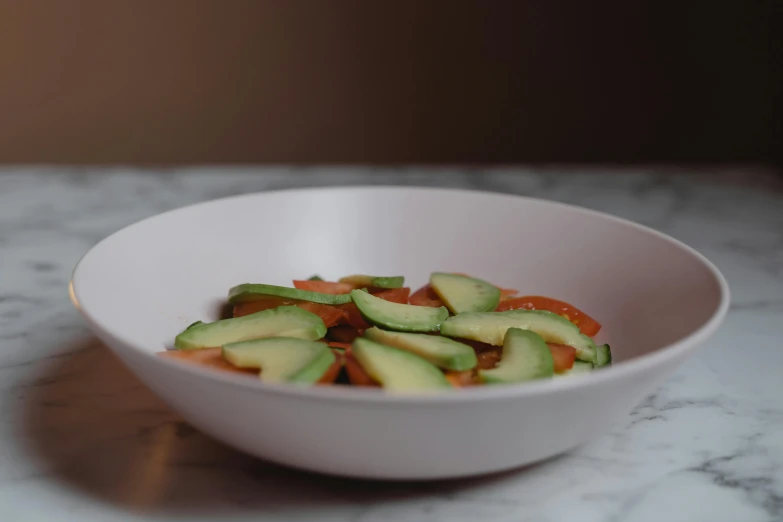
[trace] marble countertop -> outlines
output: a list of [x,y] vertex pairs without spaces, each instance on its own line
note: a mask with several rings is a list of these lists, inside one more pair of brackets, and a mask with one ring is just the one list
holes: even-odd
[[[600,170],[318,169],[208,168],[173,170],[7,168],[0,171],[0,521],[230,520],[235,521],[481,521],[767,522],[783,520],[783,248],[783,182],[764,170],[680,171],[657,169],[604,172]],[[562,457],[518,471],[474,479],[415,484],[356,481],[311,475],[276,467],[243,455],[195,431],[145,388],[87,330],[67,299],[66,287],[73,266],[87,249],[110,233],[134,221],[179,206],[228,195],[283,187],[359,183],[457,186],[537,196],[598,209],[649,225],[692,245],[713,260],[727,277],[735,299],[725,325],[702,351],[606,435]]]

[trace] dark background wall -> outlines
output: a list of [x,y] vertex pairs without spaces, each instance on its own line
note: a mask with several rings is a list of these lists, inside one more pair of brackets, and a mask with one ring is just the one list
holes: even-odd
[[782,2],[587,2],[287,0],[0,0],[0,162],[188,163],[211,162],[513,162],[779,161],[781,54],[772,36]]

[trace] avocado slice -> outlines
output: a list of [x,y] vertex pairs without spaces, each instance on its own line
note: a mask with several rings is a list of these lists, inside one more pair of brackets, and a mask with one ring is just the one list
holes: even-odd
[[326,344],[320,342],[284,337],[275,337],[224,344],[222,351],[223,358],[235,366],[244,369],[261,369],[260,378],[265,381],[272,382],[289,382],[303,384],[311,384],[318,381],[335,361],[335,355]]
[[540,335],[545,341],[573,346],[576,350],[576,355],[578,359],[592,363],[596,360],[596,347],[592,339],[580,333],[578,327],[566,319],[558,315],[547,311],[533,310],[514,310],[503,312],[465,313],[449,318],[442,324],[440,329],[442,335],[479,341],[494,345],[501,345],[507,330],[513,327],[532,331]]
[[560,373],[557,373],[553,376],[557,378],[590,373],[594,371],[594,365],[591,363],[583,361],[575,361],[573,367],[570,369]]
[[395,303],[387,301],[360,290],[352,290],[350,295],[362,315],[371,323],[393,330],[413,332],[426,332],[437,331],[439,326],[448,316],[448,310],[444,307],[436,308],[424,307]]
[[283,336],[311,340],[321,339],[326,333],[327,329],[320,317],[315,314],[294,306],[280,306],[241,317],[221,320],[211,323],[193,324],[175,338],[175,348],[187,350],[222,346],[229,343],[261,338]]
[[256,301],[271,298],[280,298],[306,301],[323,304],[334,305],[346,304],[352,300],[349,294],[328,294],[317,292],[302,290],[294,288],[262,284],[243,284],[234,287],[229,290],[228,302],[233,303],[249,301]]
[[430,285],[451,312],[455,314],[470,312],[482,312],[493,311],[498,305],[501,293],[500,289],[482,280],[466,276],[447,273],[432,273],[430,279]]
[[531,331],[518,328],[509,328],[505,334],[501,358],[495,368],[484,370],[479,370],[479,376],[486,384],[509,384],[523,382],[536,379],[551,378],[554,374],[554,362],[551,352],[541,336]]
[[357,338],[352,345],[352,354],[366,372],[385,389],[400,392],[446,389],[451,387],[441,370],[431,363],[415,354],[363,338]]
[[596,347],[596,355],[595,366],[596,368],[601,367],[608,365],[611,365],[612,356],[609,344],[605,344]]
[[469,346],[444,337],[425,334],[393,332],[382,330],[375,327],[366,330],[364,334],[369,340],[411,352],[446,370],[463,371],[473,369],[477,364],[477,357],[473,348]]
[[339,279],[339,282],[344,283],[348,283],[362,287],[369,287],[390,289],[401,288],[404,283],[404,276],[390,276],[386,277],[363,275],[350,275]]

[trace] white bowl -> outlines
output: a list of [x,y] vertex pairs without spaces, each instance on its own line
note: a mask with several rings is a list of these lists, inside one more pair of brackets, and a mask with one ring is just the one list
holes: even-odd
[[[284,465],[338,475],[391,479],[427,479],[473,475],[517,467],[565,452],[610,429],[653,387],[716,331],[728,309],[729,293],[725,280],[713,265],[694,250],[656,231],[604,214],[562,204],[511,196],[455,190],[411,188],[332,188],[259,193],[213,201],[169,212],[131,225],[99,243],[77,264],[72,281],[72,298],[93,331],[158,395],[200,430],[243,451]],[[524,293],[553,296],[582,308],[604,325],[598,340],[612,344],[615,366],[589,375],[521,385],[475,388],[428,396],[387,396],[382,391],[342,387],[301,388],[269,384],[155,356],[171,345],[176,334],[194,320],[214,320],[230,286],[247,282],[282,284],[317,273],[330,278],[351,273],[404,274],[413,289],[425,283],[431,271],[465,272]]]

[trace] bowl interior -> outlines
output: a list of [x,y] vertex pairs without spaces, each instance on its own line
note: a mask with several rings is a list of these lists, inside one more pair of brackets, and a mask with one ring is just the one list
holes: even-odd
[[215,201],[174,211],[137,223],[105,239],[83,258],[73,276],[74,292],[84,312],[102,328],[139,349],[153,353],[171,346],[174,336],[192,321],[216,319],[229,287],[249,281],[289,285],[292,278],[306,278],[316,273],[328,279],[351,273],[406,276],[406,285],[415,288],[425,283],[431,271],[466,272],[528,295],[545,295],[565,300],[584,310],[605,325],[597,340],[611,343],[617,362],[653,352],[690,334],[708,321],[720,306],[722,295],[720,277],[704,259],[687,247],[650,230],[609,216],[551,202],[492,194],[450,190],[399,188],[338,188],[263,193]]

